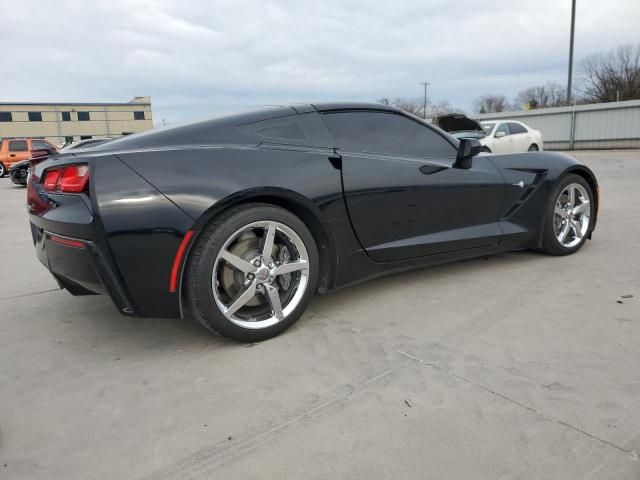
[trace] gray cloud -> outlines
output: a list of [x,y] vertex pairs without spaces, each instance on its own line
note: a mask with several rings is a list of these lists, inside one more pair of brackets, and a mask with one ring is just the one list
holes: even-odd
[[[448,1],[284,1],[237,0],[232,2],[131,0],[94,1],[62,0],[48,3],[22,0],[3,10],[0,34],[0,57],[6,67],[0,77],[0,101],[123,101],[134,95],[152,95],[155,118],[176,121],[264,103],[326,99],[374,100],[384,96],[420,96],[422,79],[431,81],[430,97],[469,109],[473,98],[484,93],[503,93],[510,97],[525,87],[549,80],[565,82],[568,48],[570,2],[553,0],[502,2],[468,0]],[[577,3],[576,57],[638,40],[636,21],[640,16],[640,2],[583,0]]]

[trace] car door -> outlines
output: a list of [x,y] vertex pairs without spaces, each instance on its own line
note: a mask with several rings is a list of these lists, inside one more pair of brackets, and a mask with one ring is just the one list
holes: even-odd
[[529,136],[526,128],[520,124],[513,122],[509,122],[508,127],[510,132],[510,136],[512,140],[513,152],[526,152],[530,145]]
[[11,165],[16,162],[24,160],[30,157],[30,154],[27,140],[9,140],[8,145],[8,163],[7,167]]
[[475,157],[471,169],[453,168],[457,151],[456,141],[426,124],[395,112],[366,110],[323,112],[323,117],[338,146],[337,153],[341,156],[343,188],[346,205],[357,238],[370,257],[377,261],[386,262],[496,244],[502,238],[498,220],[504,187],[502,177],[486,155]]
[[493,145],[491,149],[492,152],[502,154],[508,153],[512,153],[514,150],[512,137],[511,137],[509,128],[508,123],[504,122],[498,124],[493,134]]

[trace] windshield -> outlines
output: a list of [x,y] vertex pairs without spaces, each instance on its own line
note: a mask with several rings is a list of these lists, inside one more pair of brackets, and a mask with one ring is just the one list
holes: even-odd
[[494,128],[496,124],[496,122],[481,122],[481,125],[486,135],[489,135]]

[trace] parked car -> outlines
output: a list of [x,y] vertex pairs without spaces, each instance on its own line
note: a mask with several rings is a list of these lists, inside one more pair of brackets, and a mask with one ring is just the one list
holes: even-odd
[[15,163],[28,159],[32,157],[32,152],[36,150],[47,150],[52,149],[58,151],[58,147],[43,139],[21,138],[12,138],[10,139],[4,139],[0,140],[0,177],[4,177],[10,167]]
[[432,121],[435,125],[459,139],[464,138],[471,138],[479,140],[482,146],[482,151],[490,153],[514,153],[530,151],[538,151],[543,149],[543,142],[541,132],[533,129],[521,122],[512,120],[490,120],[478,122],[460,113],[451,113],[434,117]]
[[82,148],[91,148],[97,146],[113,139],[105,136],[100,138],[96,137],[94,138],[81,140],[65,144],[60,150],[60,152],[65,152],[71,150]]
[[[37,161],[42,161],[47,155],[36,157],[37,150],[34,154],[34,157],[14,164],[9,168],[9,174],[11,179],[14,184],[19,185],[26,186],[27,182],[28,172],[29,167]],[[60,153],[81,148],[90,148],[102,144],[112,139],[109,138],[93,138],[67,144],[60,149]]]
[[512,120],[493,120],[489,121],[481,121],[480,124],[487,135],[480,140],[483,147],[483,151],[493,153],[507,153],[530,152],[543,150],[543,141],[541,132],[533,129],[521,122]]
[[8,173],[12,182],[17,185],[26,186],[27,184],[28,171],[31,164],[31,159],[32,158],[15,163],[9,168]]
[[556,152],[510,155],[477,155],[482,147],[475,139],[456,139],[439,129],[394,107],[362,103],[321,103],[262,108],[228,116],[131,135],[90,149],[61,153],[34,166],[28,181],[28,207],[35,252],[63,288],[75,295],[108,293],[120,312],[127,315],[180,318],[188,310],[207,327],[238,341],[260,341],[284,331],[299,318],[314,294],[393,272],[506,251],[531,248],[555,255],[573,254],[593,235],[598,208],[598,185],[592,170],[570,156]]

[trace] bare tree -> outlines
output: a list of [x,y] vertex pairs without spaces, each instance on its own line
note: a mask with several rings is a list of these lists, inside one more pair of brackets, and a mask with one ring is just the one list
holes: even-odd
[[640,99],[640,44],[635,45],[627,44],[608,52],[595,53],[584,58],[580,64],[580,86],[576,89],[583,94],[583,99],[588,102],[608,102],[622,100]]
[[452,107],[450,103],[445,100],[443,100],[433,104],[429,103],[427,107],[428,109],[427,117],[432,117],[438,115],[455,112],[459,113],[463,113],[461,109]]
[[508,103],[504,95],[494,95],[488,94],[477,98],[474,101],[474,111],[478,113],[485,113],[502,112],[508,109],[509,107]]
[[[424,106],[423,99],[417,98],[412,99],[402,98],[398,98],[391,100],[388,98],[382,98],[376,101],[382,104],[396,107],[421,118],[424,118]],[[434,116],[452,112],[463,112],[462,109],[452,107],[448,101],[444,100],[434,103],[428,100],[427,107],[427,113],[426,117],[429,118]]]
[[390,105],[405,111],[421,118],[424,118],[423,100],[418,98],[410,99],[400,97],[392,100],[385,98],[381,98],[376,102],[386,105]]
[[553,107],[561,106],[566,104],[566,89],[557,83],[553,82],[546,83],[548,84],[531,87],[521,91],[516,97],[514,106],[518,108],[531,109]]

